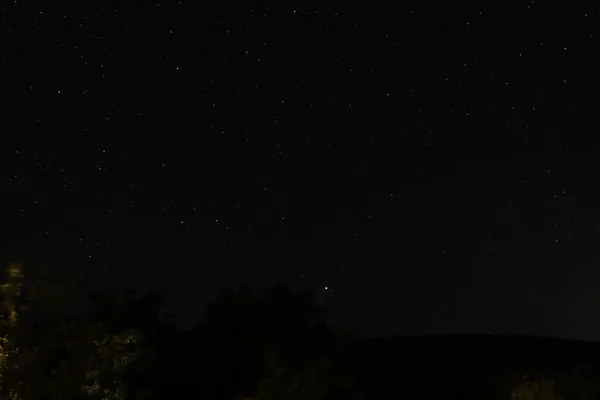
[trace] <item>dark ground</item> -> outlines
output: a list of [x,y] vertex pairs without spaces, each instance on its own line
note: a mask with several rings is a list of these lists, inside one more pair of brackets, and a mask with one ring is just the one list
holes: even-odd
[[[369,398],[404,396],[415,398],[507,399],[516,382],[526,376],[534,378],[540,374],[560,380],[577,370],[595,377],[599,366],[600,344],[556,339],[515,336],[461,336],[414,337],[394,337],[363,339],[349,347],[341,358],[348,369],[355,382]],[[575,390],[583,391],[584,384],[580,384]]]

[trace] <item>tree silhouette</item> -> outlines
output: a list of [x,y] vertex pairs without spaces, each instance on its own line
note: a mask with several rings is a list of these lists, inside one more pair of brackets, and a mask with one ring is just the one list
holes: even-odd
[[278,284],[257,295],[245,285],[224,289],[215,300],[206,306],[203,318],[192,331],[183,331],[172,323],[173,318],[160,320],[164,297],[156,293],[148,293],[138,298],[134,289],[119,293],[112,290],[90,296],[87,312],[82,316],[65,318],[61,308],[70,302],[67,296],[60,302],[53,303],[60,293],[73,294],[63,289],[45,273],[33,274],[36,279],[25,279],[22,267],[17,263],[9,267],[0,302],[0,399],[25,400],[36,399],[143,399],[147,400],[189,396],[190,390],[200,397],[210,399],[229,399],[249,397],[257,399],[320,399],[341,385],[342,379],[335,357],[341,342],[327,322],[328,308],[317,304],[316,290],[311,289],[295,294],[289,287]]
[[209,375],[212,388],[208,391],[215,396],[218,392],[225,398],[254,395],[267,396],[267,392],[277,392],[293,376],[303,376],[306,380],[318,367],[312,365],[333,356],[336,350],[335,336],[327,324],[328,308],[316,304],[316,293],[312,288],[295,295],[289,287],[279,284],[256,296],[247,286],[241,284],[238,289],[226,288],[220,293],[217,300],[207,305],[203,319],[193,332],[195,339],[202,347],[199,351],[204,364],[204,371]]

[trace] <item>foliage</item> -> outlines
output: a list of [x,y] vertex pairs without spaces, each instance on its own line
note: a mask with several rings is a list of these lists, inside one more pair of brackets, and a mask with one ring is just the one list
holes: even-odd
[[589,400],[597,399],[600,392],[594,376],[590,376],[589,371],[585,371],[580,368],[574,368],[574,369],[552,374],[552,378],[547,374],[538,374],[535,378],[526,374],[513,388],[511,392],[511,399],[518,400],[559,400],[566,399]]
[[563,400],[563,398],[558,394],[556,382],[552,379],[544,376],[538,378],[532,379],[526,376],[513,388],[511,395],[511,400]]
[[329,357],[317,361],[301,368],[294,368],[287,370],[282,376],[273,376],[262,379],[257,392],[256,400],[274,400],[278,399],[295,400],[320,400],[324,398],[333,391],[347,389],[350,387],[350,383],[343,374],[343,372],[337,369],[333,358]]
[[316,304],[316,293],[310,289],[295,295],[287,286],[277,285],[257,295],[242,284],[237,291],[229,288],[224,289],[216,301],[208,305],[202,322],[197,328],[198,339],[205,343],[210,343],[206,361],[214,368],[220,369],[221,375],[238,377],[239,386],[232,389],[232,395],[257,392],[269,388],[283,390],[282,382],[297,379],[307,380],[317,373],[323,358],[331,355],[336,351],[334,335],[327,325],[328,310],[324,307]]
[[0,398],[7,399],[72,399],[83,398],[105,400],[127,398],[127,380],[130,376],[132,367],[137,367],[143,352],[147,361],[150,351],[143,351],[144,337],[136,327],[124,327],[122,319],[137,303],[130,298],[118,299],[114,296],[107,296],[92,304],[89,316],[84,319],[71,319],[63,325],[40,314],[41,309],[30,305],[52,302],[53,298],[40,299],[39,297],[23,296],[23,277],[19,264],[10,266],[7,283],[2,286],[3,295],[0,346]]
[[125,383],[119,376],[122,371],[138,357],[140,351],[136,348],[138,334],[132,330],[114,335],[106,335],[100,340],[92,341],[96,348],[96,352],[90,358],[89,370],[85,374],[85,381],[81,389],[92,398],[104,400],[113,399],[125,399],[127,390]]
[[18,326],[19,303],[21,292],[21,269],[19,264],[11,264],[8,269],[8,281],[0,287],[2,294],[2,300],[0,319],[0,397],[4,399],[20,399],[19,391],[14,387],[21,384],[17,377],[18,366],[18,360],[20,353],[19,344],[17,340],[19,331]]

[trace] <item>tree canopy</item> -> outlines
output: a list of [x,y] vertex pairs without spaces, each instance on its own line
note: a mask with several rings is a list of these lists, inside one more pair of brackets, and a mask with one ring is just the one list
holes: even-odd
[[328,309],[316,303],[316,292],[310,288],[297,295],[284,285],[277,285],[261,293],[256,293],[246,286],[224,288],[217,298],[206,306],[203,318],[191,331],[184,331],[172,323],[172,319],[160,317],[165,298],[154,291],[139,297],[133,289],[120,293],[114,291],[90,296],[86,312],[83,316],[62,318],[55,308],[63,306],[54,295],[65,290],[51,290],[51,285],[43,285],[43,276],[25,284],[22,265],[12,263],[7,270],[6,282],[2,286],[0,309],[0,398],[5,399],[155,399],[188,395],[191,388],[204,398],[231,399],[241,396],[269,399],[280,398],[278,393],[290,399],[316,395],[320,398],[329,390],[324,371],[332,368],[331,360],[340,342],[327,323]]

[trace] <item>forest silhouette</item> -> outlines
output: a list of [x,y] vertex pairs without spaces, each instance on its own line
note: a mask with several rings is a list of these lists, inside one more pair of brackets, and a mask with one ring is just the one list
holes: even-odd
[[[227,287],[207,306],[201,320],[191,329],[183,330],[176,324],[174,315],[164,315],[165,296],[154,292],[138,295],[134,289],[120,292],[110,290],[90,297],[84,316],[64,316],[74,290],[68,283],[52,281],[50,274],[32,270],[28,272],[16,263],[9,266],[2,287],[0,333],[0,398],[13,400],[48,399],[171,399],[183,398],[247,400],[354,399],[403,398],[422,399],[540,399],[591,400],[600,398],[597,384],[600,380],[600,344],[543,338],[476,336],[362,338],[334,327],[328,322],[329,310],[318,302],[317,290],[309,287],[297,294],[284,284],[277,284],[259,293],[247,286]],[[388,318],[403,318],[399,314]]]

